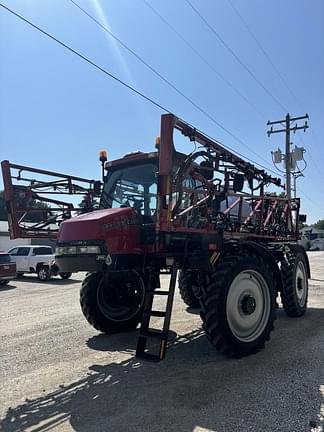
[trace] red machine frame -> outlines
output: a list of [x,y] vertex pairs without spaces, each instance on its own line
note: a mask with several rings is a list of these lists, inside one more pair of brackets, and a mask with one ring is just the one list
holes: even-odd
[[[244,239],[280,242],[287,241],[297,241],[299,237],[299,216],[300,200],[296,198],[289,201],[283,197],[266,194],[263,190],[268,183],[280,187],[282,182],[237,156],[217,142],[170,113],[161,116],[161,132],[160,141],[157,146],[159,162],[157,197],[157,214],[155,228],[158,233],[168,232],[215,233],[215,223],[212,219],[211,200],[225,194],[226,198],[235,196],[235,200],[220,213],[216,226],[221,227],[225,239]],[[93,202],[99,181],[92,180],[60,173],[13,164],[6,160],[2,164],[2,168],[7,206],[10,232],[12,238],[47,238],[56,239],[60,222],[77,214],[81,210],[71,202],[63,201],[62,195],[84,196],[88,210],[93,209]],[[206,180],[199,170],[199,165],[193,161],[194,152],[188,156],[178,153],[175,148],[173,136],[176,129],[204,149],[195,153],[202,154],[213,163],[210,171],[221,173],[223,180],[222,189],[217,188],[214,181]],[[208,222],[203,228],[195,228],[186,226],[186,217],[196,209],[204,209]],[[233,172],[241,172],[250,182],[251,193],[233,192]],[[192,204],[186,208],[179,211],[174,201],[174,194],[179,192],[179,188],[187,192],[191,192],[193,197]],[[197,191],[182,187],[182,181],[185,175],[189,175],[203,183],[204,198],[198,199]],[[146,158],[146,154],[137,154],[114,162],[106,163],[106,169],[115,164],[125,164]],[[25,222],[32,213],[42,214],[39,222]],[[244,217],[242,211],[244,201],[249,203],[250,211],[249,215]],[[180,164],[186,167],[178,178],[173,168]],[[35,200],[46,205],[38,208],[26,204]],[[235,224],[230,223],[233,212],[237,212]],[[29,174],[36,174],[41,180],[31,178]],[[256,179],[258,186],[254,189],[252,184]],[[259,195],[253,194],[253,189],[259,190]],[[50,198],[51,194],[59,199]]]

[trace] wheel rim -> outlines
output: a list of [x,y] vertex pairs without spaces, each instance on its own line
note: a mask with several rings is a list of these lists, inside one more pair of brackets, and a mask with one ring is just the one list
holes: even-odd
[[112,276],[108,276],[107,284],[103,276],[100,282],[97,293],[97,297],[98,307],[105,317],[112,321],[121,322],[131,319],[141,310],[144,301],[145,289],[143,280],[136,271],[124,276],[120,279]]
[[302,261],[298,261],[296,268],[296,274],[295,283],[297,299],[300,306],[303,307],[305,304],[307,296],[308,284],[308,280],[304,263]]
[[47,271],[45,269],[41,269],[39,272],[39,277],[41,280],[45,280],[47,277]]
[[261,274],[253,270],[245,270],[237,275],[232,282],[228,292],[226,307],[227,321],[231,331],[236,338],[243,342],[252,342],[258,338],[264,330],[268,322],[271,311],[271,298],[267,283]]

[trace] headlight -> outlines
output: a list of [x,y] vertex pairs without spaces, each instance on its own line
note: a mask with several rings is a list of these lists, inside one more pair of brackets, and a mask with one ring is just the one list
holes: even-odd
[[64,254],[72,254],[70,255],[74,254],[73,255],[77,253],[77,247],[75,246],[70,246],[63,248],[65,249]]
[[82,254],[99,254],[101,251],[99,246],[81,246],[79,247],[78,248],[78,252]]
[[99,254],[101,253],[100,246],[95,246],[91,245],[89,246],[62,246],[56,247],[55,254],[58,255],[67,255],[86,254]]
[[63,255],[64,253],[65,248],[63,247],[56,247],[55,251],[55,255]]

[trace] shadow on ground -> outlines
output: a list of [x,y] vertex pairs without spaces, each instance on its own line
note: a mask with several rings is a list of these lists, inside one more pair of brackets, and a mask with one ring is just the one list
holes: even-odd
[[15,289],[16,287],[17,286],[11,283],[4,285],[0,284],[0,292],[3,291],[12,290],[10,289]]
[[[303,432],[313,430],[319,431],[324,425],[321,421],[320,410],[323,402],[319,387],[324,384],[323,378],[324,362],[323,349],[318,342],[323,341],[324,309],[309,309],[307,316],[297,320],[289,319],[280,312],[276,330],[270,343],[265,350],[256,355],[239,360],[230,360],[219,355],[207,341],[201,329],[175,338],[167,352],[167,359],[160,363],[149,363],[140,361],[132,357],[120,362],[104,365],[92,364],[87,375],[54,391],[26,401],[17,407],[8,409],[1,425],[4,432],[15,432],[29,430],[43,432],[55,428],[64,422],[69,422],[74,431],[118,431],[163,431],[192,432],[197,427],[219,432],[232,431],[276,431]],[[133,344],[134,333],[119,338],[114,334],[109,347],[107,337],[90,338],[87,343],[90,348],[103,351],[122,351]]]
[[69,285],[77,283],[81,284],[81,281],[76,279],[71,278],[69,279],[63,279],[59,277],[52,277],[48,280],[44,282],[45,281],[40,281],[36,276],[30,275],[32,276],[22,276],[17,280],[25,283],[29,283],[42,285],[46,284],[47,285]]
[[192,314],[196,315],[200,315],[200,307],[196,308],[188,307],[186,307],[186,312]]

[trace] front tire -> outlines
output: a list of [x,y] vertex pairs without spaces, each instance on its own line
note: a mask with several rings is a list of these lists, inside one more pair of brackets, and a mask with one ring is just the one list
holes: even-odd
[[240,253],[239,255],[227,256],[220,260],[213,272],[207,275],[206,283],[202,290],[201,302],[203,326],[208,338],[218,351],[230,357],[240,358],[257,352],[264,347],[265,342],[270,339],[270,335],[276,315],[276,284],[274,274],[266,261],[255,255]]
[[300,317],[304,315],[307,309],[308,291],[308,284],[307,263],[302,253],[295,254],[290,252],[286,255],[286,259],[281,262],[281,270],[283,282],[283,289],[281,293],[281,298],[284,310],[289,317]]
[[83,314],[89,323],[96,329],[104,333],[113,333],[129,331],[136,328],[141,319],[143,305],[145,292],[145,286],[142,277],[134,270],[129,272],[118,272],[109,274],[99,273],[88,273],[83,281],[80,294],[80,303]]
[[9,280],[1,280],[0,283],[0,285],[7,285],[9,282]]

